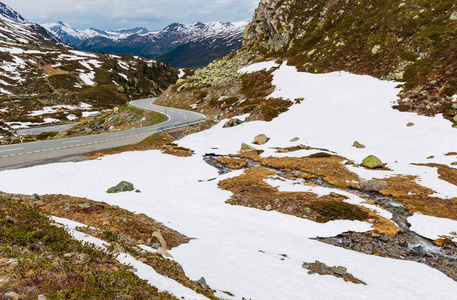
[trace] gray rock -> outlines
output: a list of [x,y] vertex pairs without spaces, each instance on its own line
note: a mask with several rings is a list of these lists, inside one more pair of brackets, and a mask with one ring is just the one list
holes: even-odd
[[375,180],[361,180],[360,183],[360,189],[365,192],[377,192],[381,190],[382,189],[387,188],[387,183],[383,181]]
[[110,217],[111,215],[108,213],[102,213],[102,215],[106,217]]
[[80,127],[79,131],[84,131],[87,129],[83,126],[81,127]]
[[239,153],[243,153],[252,151],[256,151],[257,150],[253,147],[244,143],[241,146]]
[[453,103],[455,104],[452,104],[451,109],[456,110],[457,110],[457,103]]
[[126,181],[122,181],[117,185],[108,189],[107,192],[108,193],[117,193],[129,191],[133,191],[134,189],[134,188],[133,184]]
[[290,142],[295,142],[299,140],[299,137],[296,137],[292,139],[291,138]]
[[198,283],[203,289],[207,289],[208,287],[206,281],[204,277],[202,277],[197,281],[197,285]]
[[386,242],[390,241],[390,236],[386,235],[381,235],[379,238],[381,241]]
[[268,142],[269,140],[269,138],[264,134],[259,134],[261,135],[257,135],[254,139],[253,143],[255,144],[262,145]]
[[44,295],[38,295],[38,296],[37,300],[47,300],[47,297]]
[[339,266],[335,268],[334,273],[341,276],[345,276],[347,274],[347,270],[346,268],[342,266]]
[[8,194],[3,194],[2,197],[4,200],[9,200],[10,199],[10,195]]
[[449,19],[452,20],[457,20],[457,11],[456,11],[452,12],[452,13]]
[[136,188],[135,193],[141,193],[141,192],[138,188],[137,190]]
[[5,293],[5,296],[10,297],[18,297],[18,294],[12,291]]
[[228,128],[237,126],[243,123],[242,122],[241,120],[236,118],[233,118],[231,119],[224,124],[223,128]]
[[156,249],[156,250],[160,248],[161,246],[161,244],[159,243],[153,243],[155,244],[151,245],[151,248]]
[[185,273],[183,268],[181,264],[177,264],[176,267],[181,273]]

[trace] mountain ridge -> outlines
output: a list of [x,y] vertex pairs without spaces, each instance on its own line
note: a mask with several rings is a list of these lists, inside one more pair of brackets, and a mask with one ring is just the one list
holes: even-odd
[[[78,30],[62,22],[47,24],[43,24],[53,35],[81,50],[99,53],[127,53],[140,56],[144,56],[153,59],[157,58],[177,67],[197,68],[208,64],[212,60],[224,56],[241,47],[242,34],[248,22],[209,22],[205,23],[199,22],[191,24],[172,23],[160,31],[150,31],[144,28],[103,31],[95,29]],[[178,55],[182,57],[191,57],[190,61],[177,58]]]

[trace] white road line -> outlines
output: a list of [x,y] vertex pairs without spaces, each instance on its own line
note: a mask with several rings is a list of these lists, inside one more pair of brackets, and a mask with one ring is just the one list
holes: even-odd
[[14,149],[0,150],[0,152],[5,152],[12,151],[21,150],[25,148],[14,148]]
[[72,141],[62,142],[64,144],[72,143],[79,142],[82,140],[76,140]]

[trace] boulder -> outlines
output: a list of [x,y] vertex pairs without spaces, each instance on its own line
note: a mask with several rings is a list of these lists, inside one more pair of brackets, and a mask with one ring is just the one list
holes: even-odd
[[337,266],[334,271],[334,272],[336,275],[345,276],[347,273],[347,269],[345,267],[341,266]]
[[261,135],[257,135],[254,139],[253,143],[258,145],[262,145],[268,142],[269,140],[269,138],[264,134],[259,134]]
[[409,127],[411,127],[415,125],[414,123],[410,122],[408,122],[406,126]]
[[38,194],[34,193],[32,196],[33,201],[40,201],[40,198]]
[[360,183],[360,189],[365,192],[377,192],[381,190],[382,189],[387,188],[387,183],[383,181],[375,180],[362,180]]
[[365,167],[371,169],[378,168],[382,168],[383,166],[383,164],[381,160],[377,157],[373,155],[370,155],[363,159],[362,164]]
[[295,142],[299,140],[301,138],[297,137],[294,137],[294,138],[289,141],[291,142]]
[[120,183],[115,186],[108,189],[107,192],[108,193],[117,193],[129,191],[133,191],[134,189],[134,188],[133,184],[126,181],[121,181]]
[[236,118],[233,118],[231,119],[224,124],[223,128],[225,128],[234,127],[239,125],[242,124],[242,121]]
[[457,11],[453,11],[449,19],[454,21],[457,20]]
[[357,141],[355,141],[352,146],[356,148],[365,148],[365,145],[361,144]]
[[253,151],[255,151],[258,150],[253,147],[244,143],[241,146],[239,153],[243,153]]

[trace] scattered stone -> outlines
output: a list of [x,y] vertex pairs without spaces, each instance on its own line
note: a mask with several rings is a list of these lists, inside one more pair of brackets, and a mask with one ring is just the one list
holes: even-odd
[[365,167],[370,169],[381,168],[383,167],[383,164],[381,160],[377,157],[373,155],[370,155],[363,159],[362,164]]
[[355,278],[352,274],[348,273],[346,268],[342,266],[336,266],[330,267],[323,263],[316,260],[314,263],[303,263],[302,267],[309,270],[308,274],[312,275],[313,274],[326,275],[330,275],[341,278],[348,282],[351,282],[357,284],[367,284],[359,279]]
[[214,122],[219,122],[220,120],[220,114],[218,113],[216,113],[212,115],[212,118]]
[[167,249],[163,248],[164,247],[159,247],[159,249],[157,249],[157,253],[161,255],[166,257],[173,258],[173,256],[172,255],[168,253]]
[[141,192],[138,188],[137,190],[136,188],[135,193],[141,193]]
[[410,122],[408,122],[406,126],[409,127],[411,127],[415,125],[414,123]]
[[387,235],[381,235],[379,238],[381,241],[386,242],[390,241],[390,237]]
[[10,297],[18,297],[18,294],[12,291],[5,293],[5,296]]
[[224,124],[223,128],[225,128],[234,127],[239,125],[243,123],[242,122],[241,120],[236,118],[233,118],[231,119]]
[[294,137],[294,138],[289,141],[291,142],[295,142],[299,140],[299,137]]
[[451,165],[456,166],[457,164],[457,162],[452,162]]
[[163,248],[168,249],[169,249],[166,241],[163,237],[161,233],[159,231],[155,231],[152,235],[152,237],[155,237],[160,243]]
[[457,115],[453,117],[453,121],[457,122]]
[[360,184],[360,189],[365,192],[377,192],[385,188],[387,188],[387,183],[383,181],[375,180],[366,180],[362,179],[359,184]]
[[17,259],[11,258],[13,259],[8,259],[4,262],[7,264],[13,267],[18,265],[18,259]]
[[381,48],[381,46],[379,45],[375,45],[371,50],[372,54],[374,54],[374,55],[378,53]]
[[178,263],[176,266],[176,267],[181,273],[185,273],[183,268],[181,264]]
[[346,268],[342,266],[337,266],[334,271],[335,274],[342,276],[346,275],[347,271],[347,268]]
[[278,153],[288,153],[288,150],[284,148],[279,148],[275,151]]
[[265,208],[265,210],[269,211],[273,208],[272,207],[269,203]]
[[239,153],[243,153],[253,151],[255,151],[258,150],[253,147],[244,143],[241,146]]
[[203,289],[207,289],[208,287],[206,281],[204,277],[202,277],[197,281],[197,285],[198,283]]
[[110,217],[111,215],[108,213],[102,213],[102,215],[106,217]]
[[93,206],[93,204],[91,203],[82,203],[78,205],[82,208],[89,208]]
[[133,191],[134,189],[134,188],[133,184],[126,181],[122,181],[117,185],[108,189],[107,192],[108,193],[117,193],[129,191]]
[[80,127],[79,131],[83,132],[84,131],[87,129],[83,126],[81,127]]
[[361,144],[357,141],[355,141],[352,146],[356,148],[360,148],[358,149],[362,148],[365,148],[365,145]]
[[436,156],[432,155],[428,157],[426,158],[428,159],[434,159],[435,157]]
[[451,107],[452,108],[450,109],[457,110],[457,103],[453,103]]
[[457,20],[457,11],[456,11],[452,12],[452,13],[449,19],[454,21]]
[[47,300],[47,297],[44,295],[38,295],[38,296],[37,300]]
[[9,200],[10,199],[10,195],[8,194],[3,194],[2,197],[4,200]]
[[254,139],[253,143],[258,145],[262,145],[268,142],[269,140],[269,138],[264,134],[259,134],[261,135],[257,135]]

